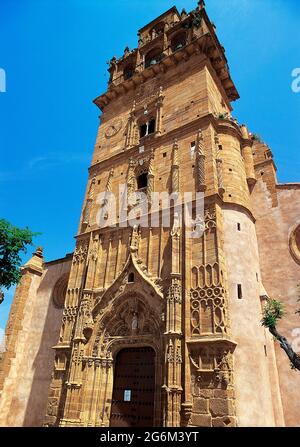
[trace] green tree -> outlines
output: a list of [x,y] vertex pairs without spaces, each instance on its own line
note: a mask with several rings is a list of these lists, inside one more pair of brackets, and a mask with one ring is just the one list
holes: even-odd
[[33,238],[39,234],[32,232],[29,228],[22,229],[14,226],[4,219],[0,219],[0,303],[0,305],[4,298],[4,294],[1,287],[8,288],[18,283],[21,276],[20,269],[22,261],[20,255],[27,252],[27,246],[32,244]]
[[[268,299],[266,304],[264,308],[263,314],[262,325],[267,328],[270,332],[280,344],[280,346],[285,352],[291,363],[292,368],[300,371],[300,355],[294,351],[291,345],[285,337],[284,337],[278,332],[277,327],[278,322],[284,317],[285,313],[283,305],[281,302],[273,299]],[[300,310],[297,310],[295,313],[300,315]],[[298,285],[299,293],[300,289]]]

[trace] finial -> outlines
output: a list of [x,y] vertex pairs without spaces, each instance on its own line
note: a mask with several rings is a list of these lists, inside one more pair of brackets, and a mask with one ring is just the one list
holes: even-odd
[[205,1],[203,0],[199,0],[198,2],[198,6],[200,10],[204,9],[205,7]]
[[35,255],[39,257],[43,257],[43,247],[39,246],[38,246],[34,254]]
[[198,141],[202,141],[203,139],[203,134],[202,129],[199,129],[197,135],[197,137]]
[[181,12],[181,17],[183,18],[187,16],[187,13],[185,9],[183,8]]

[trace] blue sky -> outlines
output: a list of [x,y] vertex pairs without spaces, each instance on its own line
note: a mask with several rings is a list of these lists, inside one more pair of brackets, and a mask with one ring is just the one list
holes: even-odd
[[[7,78],[7,93],[0,93],[0,215],[16,225],[28,227],[43,234],[34,241],[45,248],[46,259],[51,260],[72,252],[87,179],[87,172],[96,136],[99,112],[91,101],[105,90],[108,78],[106,62],[114,55],[121,56],[126,45],[133,49],[137,44],[137,30],[175,4],[180,9],[192,10],[196,5],[197,0],[109,0],[0,0],[0,67],[5,70]],[[280,183],[300,181],[300,137],[299,133],[300,95],[292,92],[292,70],[300,65],[299,35],[300,19],[299,0],[206,0],[207,12],[216,25],[219,38],[225,49],[232,75],[241,96],[240,100],[234,104],[234,116],[242,123],[246,123],[253,132],[260,134],[273,150],[277,164]],[[11,290],[0,308],[0,327],[4,327],[8,315],[12,294]]]

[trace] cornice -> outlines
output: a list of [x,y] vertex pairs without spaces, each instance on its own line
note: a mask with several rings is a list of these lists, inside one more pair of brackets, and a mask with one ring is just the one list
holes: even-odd
[[275,172],[277,172],[277,168],[275,163],[273,159],[270,159],[255,163],[254,162],[254,166],[255,170],[260,169],[263,167],[270,165],[272,165],[274,168]]
[[[208,56],[209,60],[214,54],[209,55],[209,52],[217,51],[220,59],[217,64],[211,63],[223,87],[229,102],[239,99],[239,95],[230,76],[226,58],[219,52],[222,51],[220,45],[211,32],[207,32],[181,49],[164,57],[160,62],[141,71],[136,72],[130,79],[121,81],[117,84],[118,79],[111,83],[109,89],[103,94],[98,97],[93,101],[102,111],[112,100],[134,88],[136,86],[153,77],[161,71],[165,72],[174,65],[184,61],[200,51]],[[170,49],[169,47],[163,49],[163,53]]]

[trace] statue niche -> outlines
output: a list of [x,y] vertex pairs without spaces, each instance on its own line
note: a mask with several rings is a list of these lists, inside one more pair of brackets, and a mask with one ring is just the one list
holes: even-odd
[[118,302],[113,307],[112,311],[105,317],[104,326],[108,328],[108,331],[111,337],[145,335],[154,334],[159,328],[159,320],[158,316],[154,315],[146,302],[136,295],[130,296],[124,300],[124,297],[119,297]]

